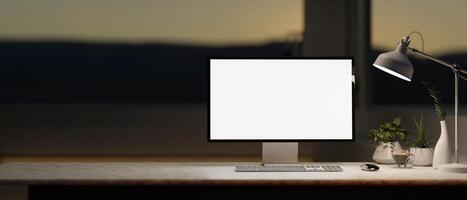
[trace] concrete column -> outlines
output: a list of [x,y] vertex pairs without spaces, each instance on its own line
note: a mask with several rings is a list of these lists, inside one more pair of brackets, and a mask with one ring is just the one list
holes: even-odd
[[367,84],[371,78],[371,70],[368,58],[370,47],[370,0],[304,0],[305,13],[304,19],[305,25],[303,51],[303,56],[322,57],[330,57],[347,56],[355,58],[354,68],[357,79],[357,84],[356,93],[358,94],[357,105],[359,108],[364,107],[372,103],[372,91],[371,84]]

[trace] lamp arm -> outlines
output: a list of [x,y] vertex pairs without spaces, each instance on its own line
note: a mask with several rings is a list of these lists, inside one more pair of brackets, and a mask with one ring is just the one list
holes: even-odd
[[450,68],[455,72],[459,73],[460,77],[461,78],[467,81],[467,77],[461,75],[467,75],[467,70],[456,64],[447,62],[443,60],[436,58],[430,55],[424,53],[416,49],[408,47],[407,49],[412,53],[419,56],[426,58],[437,63],[441,64]]
[[458,74],[458,77],[466,81],[467,81],[467,76],[466,76],[462,74]]
[[408,48],[410,51],[412,53],[428,59],[443,65],[451,68],[455,68],[456,64],[453,64],[434,57],[424,53],[416,49],[412,48]]

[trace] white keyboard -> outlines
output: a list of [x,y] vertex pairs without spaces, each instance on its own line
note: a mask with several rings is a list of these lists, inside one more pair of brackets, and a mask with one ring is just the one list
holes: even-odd
[[344,170],[338,165],[317,165],[311,164],[313,165],[277,165],[271,164],[273,165],[250,165],[236,166],[235,172],[240,172],[341,172]]

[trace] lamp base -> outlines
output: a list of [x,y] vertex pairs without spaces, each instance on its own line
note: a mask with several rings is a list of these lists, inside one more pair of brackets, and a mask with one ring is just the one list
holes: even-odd
[[438,170],[446,172],[457,173],[467,173],[467,163],[449,163],[451,164],[447,164],[438,166]]

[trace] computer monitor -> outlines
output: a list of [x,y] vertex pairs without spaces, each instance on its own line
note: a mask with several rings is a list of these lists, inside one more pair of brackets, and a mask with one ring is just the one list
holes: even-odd
[[237,59],[225,58],[210,58],[209,75],[208,131],[210,141],[263,141],[263,163],[289,163],[298,161],[298,141],[354,141],[354,133],[353,79],[352,70],[353,59],[349,58],[241,58]]

